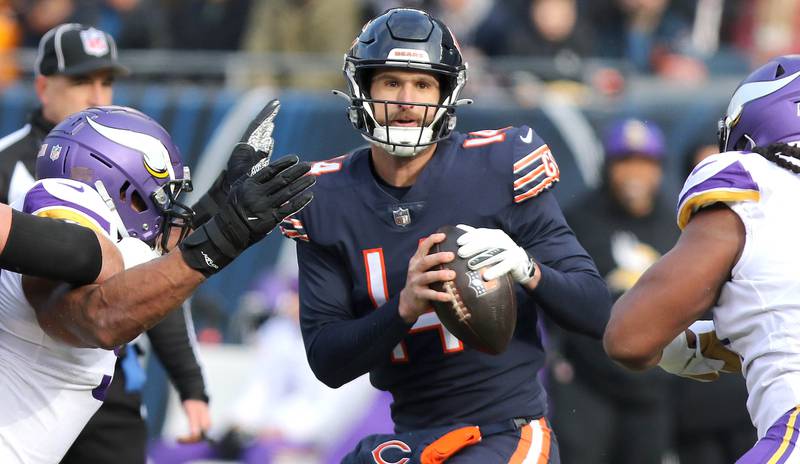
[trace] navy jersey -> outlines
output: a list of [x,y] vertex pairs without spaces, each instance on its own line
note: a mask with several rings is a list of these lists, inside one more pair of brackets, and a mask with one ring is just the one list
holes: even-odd
[[[310,365],[320,380],[335,388],[368,371],[374,386],[393,393],[392,415],[398,431],[456,423],[483,424],[520,416],[539,417],[545,413],[546,396],[535,375],[543,365],[544,355],[537,322],[540,309],[567,328],[600,338],[608,317],[610,298],[601,277],[567,225],[549,188],[558,180],[559,170],[547,145],[527,126],[463,134],[455,133],[437,145],[436,152],[412,186],[398,201],[377,179],[371,167],[370,150],[365,148],[341,157],[315,164],[311,172],[319,176],[314,189],[315,198],[303,211],[281,224],[284,234],[297,240],[301,307],[301,327]],[[408,264],[420,241],[444,225],[460,224],[502,229],[541,264],[542,280],[533,293],[518,288],[518,320],[515,335],[506,351],[495,357],[466,347],[443,327],[433,311],[424,315],[411,327],[398,315],[399,294],[405,284]]]

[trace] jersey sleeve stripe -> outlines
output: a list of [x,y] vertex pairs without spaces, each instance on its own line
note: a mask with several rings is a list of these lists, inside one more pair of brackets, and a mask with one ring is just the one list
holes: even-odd
[[703,207],[719,202],[724,202],[759,201],[760,197],[760,192],[755,190],[719,189],[708,190],[685,197],[679,208],[678,217],[678,226],[682,231],[688,223],[692,214]]
[[[46,183],[54,179],[47,179],[34,185],[25,195],[21,210],[26,213],[70,221],[93,229],[107,236],[116,235],[116,227],[112,225],[110,215],[103,213],[104,204],[98,206],[97,202],[102,201],[93,190],[81,184],[67,179],[63,179],[51,184]],[[117,236],[111,239],[116,240]]]
[[305,231],[304,227],[301,221],[297,219],[293,218],[286,218],[281,222],[280,227],[281,232],[285,237],[296,240],[300,240],[308,242],[309,240],[308,236]]
[[535,180],[539,177],[545,172],[545,166],[541,165],[529,173],[522,177],[516,180],[513,185],[515,190],[523,188]]
[[287,230],[285,228],[281,227],[281,231],[284,236],[291,239],[300,240],[308,242],[309,240],[308,236],[305,234],[301,234],[295,231]]
[[781,443],[776,451],[772,454],[766,464],[773,464],[789,462],[789,459],[793,454],[796,437],[793,436],[798,415],[800,411],[800,407],[795,407],[794,411],[790,414],[785,427],[786,429],[782,437]]
[[505,141],[506,136],[505,132],[488,137],[483,137],[465,140],[462,144],[463,148],[468,148],[477,147],[493,143],[497,143]]
[[[750,174],[738,160],[723,168],[709,177],[698,182],[685,190],[681,195],[679,200],[679,204],[683,203],[690,197],[698,193],[717,189],[734,190],[752,190],[758,192],[759,190],[758,184],[754,181]],[[696,170],[692,177],[700,174],[703,170]]]
[[[52,218],[74,223],[91,229],[107,236],[110,225],[98,216],[91,217],[85,213],[66,206],[55,206],[53,207],[45,207],[32,213],[37,216]],[[101,224],[99,221],[102,221],[106,224]]]
[[523,170],[539,159],[539,157],[550,149],[546,144],[541,146],[515,163],[514,163],[513,167],[513,171],[515,174]]
[[519,203],[529,198],[537,195],[557,182],[560,179],[557,177],[548,177],[536,187],[530,190],[525,193],[518,195],[514,196],[514,202]]

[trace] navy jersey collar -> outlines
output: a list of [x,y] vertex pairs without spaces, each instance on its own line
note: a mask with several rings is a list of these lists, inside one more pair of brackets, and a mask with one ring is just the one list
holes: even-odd
[[412,224],[422,220],[425,213],[426,199],[433,197],[442,184],[439,180],[446,175],[450,165],[455,161],[457,150],[456,138],[452,135],[446,139],[438,143],[434,155],[425,166],[415,182],[402,198],[398,199],[385,189],[377,178],[370,165],[371,152],[369,148],[359,150],[353,154],[351,172],[353,185],[360,185],[358,196],[363,206],[381,218],[390,226],[404,228],[396,224],[395,212],[403,208],[409,209],[412,219]]
[[[434,154],[422,170],[414,183],[403,197],[402,201],[416,201],[423,200],[434,192],[440,178],[446,173],[447,167],[454,159],[456,145],[452,135],[446,139],[438,143]],[[359,180],[371,179],[370,192],[377,199],[399,201],[382,186],[385,182],[377,178],[378,174],[371,167],[371,150],[367,148],[356,153],[353,169],[354,176]]]

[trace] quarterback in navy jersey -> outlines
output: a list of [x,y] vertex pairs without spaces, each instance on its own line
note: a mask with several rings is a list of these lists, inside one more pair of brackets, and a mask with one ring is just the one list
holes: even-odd
[[[567,329],[601,338],[610,310],[610,296],[593,263],[567,225],[550,189],[559,179],[558,165],[545,142],[528,126],[464,133],[453,132],[458,95],[466,80],[466,68],[455,40],[445,25],[420,10],[394,8],[367,24],[346,57],[345,73],[350,89],[350,118],[371,146],[313,165],[315,202],[281,225],[285,235],[297,240],[300,281],[301,327],[310,365],[319,379],[336,388],[369,371],[372,384],[393,394],[392,414],[397,434],[368,436],[343,462],[439,462],[449,456],[448,462],[559,462],[557,444],[546,420],[546,395],[536,376],[545,359],[537,321],[543,312]],[[450,295],[432,290],[429,283],[453,279],[453,271],[439,270],[437,265],[454,259],[453,252],[427,253],[445,237],[435,231],[442,225],[468,224],[458,254],[490,253],[487,275],[511,273],[516,282],[519,313],[515,335],[506,351],[496,357],[467,347],[444,328],[431,308],[431,300],[449,301]]]

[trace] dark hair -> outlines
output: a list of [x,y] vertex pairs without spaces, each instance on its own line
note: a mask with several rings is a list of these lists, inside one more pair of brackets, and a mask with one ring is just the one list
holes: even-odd
[[774,143],[764,147],[754,147],[751,151],[760,155],[783,168],[791,171],[796,174],[800,173],[800,165],[792,162],[783,157],[789,157],[800,160],[800,147],[798,147],[784,143]]

